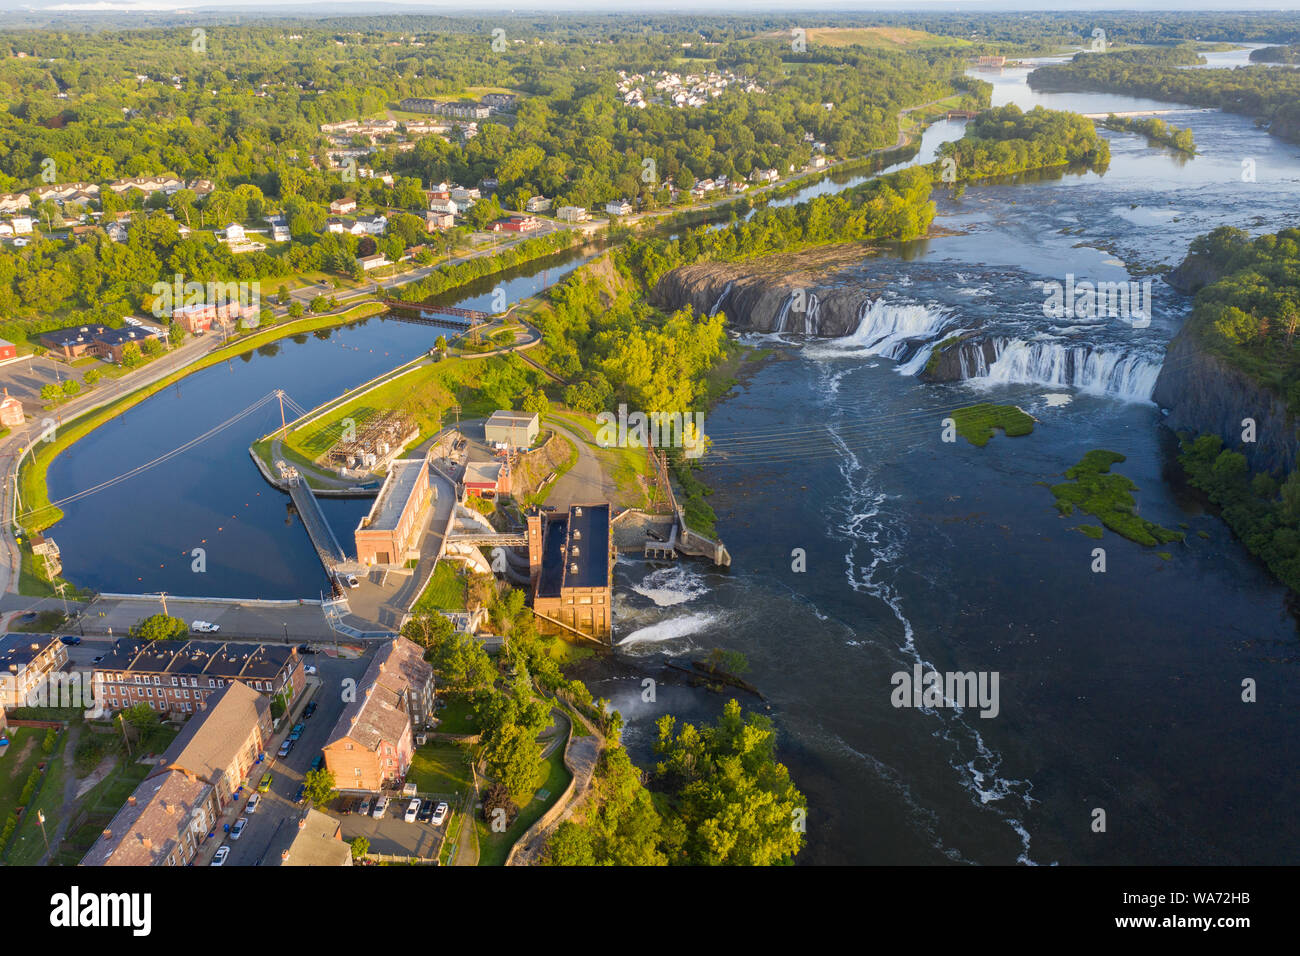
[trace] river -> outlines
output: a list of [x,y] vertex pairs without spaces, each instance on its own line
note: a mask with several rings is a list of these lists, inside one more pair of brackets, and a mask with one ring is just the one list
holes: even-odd
[[[1167,343],[1189,304],[1157,279],[1149,328],[1111,322],[1070,329],[1042,317],[1043,280],[1139,278],[1181,259],[1191,238],[1223,223],[1265,232],[1292,225],[1300,194],[1300,149],[1269,137],[1244,116],[1190,111],[1168,119],[1192,128],[1201,154],[1188,160],[1132,134],[1107,132],[1113,156],[1107,172],[1030,177],[941,197],[937,226],[957,232],[867,260],[842,276],[880,291],[855,334],[834,341],[753,337],[779,353],[713,412],[705,426],[716,447],[703,470],[734,563],[729,573],[620,561],[619,637],[630,675],[593,685],[630,719],[625,738],[640,763],[653,762],[654,720],[667,711],[688,719],[710,720],[722,698],[669,686],[645,703],[636,667],[653,674],[660,660],[724,646],[749,657],[748,677],[771,701],[785,761],[811,801],[804,863],[1136,864],[1295,863],[1300,854],[1297,802],[1297,632],[1283,592],[1216,520],[1166,480],[1175,444],[1149,397]],[[1058,517],[1048,490],[1088,450],[1100,446],[1128,455],[1117,470],[1135,480],[1142,516],[1188,534],[1167,559],[1108,532],[1099,543],[1071,529],[1079,520]],[[991,324],[1023,343],[982,378],[948,385],[923,385],[888,358],[890,330],[948,329]],[[891,675],[923,668],[999,673],[1000,713],[986,720],[972,710],[894,708]],[[984,449],[939,440],[945,411],[979,399],[1018,403],[1039,420],[1032,436],[996,437]],[[1109,94],[1037,94],[1025,85],[1027,68],[976,74],[994,83],[993,102],[1100,112],[1180,108],[1176,105]],[[1076,348],[1128,363],[1129,374],[1061,373],[1043,356]],[[1240,701],[1245,677],[1270,688],[1257,704]],[[1106,549],[1107,572],[1091,571],[1096,546]],[[806,572],[792,571],[795,548],[806,553]],[[1105,812],[1106,832],[1093,832],[1097,810]],[[1254,183],[1241,176],[1245,159],[1253,159]]]
[[[628,718],[625,739],[639,763],[651,762],[655,719],[666,713],[709,720],[723,699],[669,684],[643,702],[641,672],[660,674],[663,659],[723,646],[746,654],[750,678],[770,699],[784,759],[811,803],[804,863],[1295,863],[1299,853],[1296,634],[1282,591],[1215,520],[1165,480],[1173,445],[1148,397],[1164,348],[1188,303],[1157,281],[1151,327],[1050,327],[1041,316],[1042,280],[1141,277],[1180,260],[1191,238],[1221,223],[1269,231],[1291,224],[1300,194],[1300,150],[1270,138],[1245,117],[1199,111],[1170,118],[1193,129],[1201,155],[1187,160],[1129,133],[1107,133],[1114,157],[1106,173],[1064,173],[940,194],[937,225],[952,233],[865,260],[844,278],[880,289],[866,321],[942,331],[979,322],[999,329],[1006,362],[963,384],[923,385],[883,354],[879,325],[838,340],[757,339],[777,352],[710,414],[706,429],[717,445],[703,472],[734,564],[723,574],[689,563],[669,567],[619,560],[616,630],[623,676],[592,681]],[[183,455],[72,504],[55,530],[70,579],[99,589],[271,597],[315,596],[324,580],[305,535],[250,464],[245,448],[279,419],[270,404]],[[308,408],[429,348],[434,330],[377,318],[366,323],[286,341],[186,379],[75,445],[50,468],[51,498],[63,498],[167,452],[281,387]],[[1124,452],[1144,517],[1188,532],[1167,559],[1111,534],[1094,543],[1057,515],[1046,487],[1095,446]],[[999,715],[891,706],[891,675],[914,667],[998,672]],[[1040,421],[1030,437],[996,437],[984,449],[939,440],[945,411],[978,399],[1018,402]],[[994,103],[1118,112],[1176,105],[1112,95],[1033,93],[1026,68],[976,74],[994,82]],[[1110,356],[1106,371],[1060,374],[1054,349]],[[346,536],[369,502],[326,502],[329,520]],[[917,160],[959,132],[959,122],[929,128]],[[512,301],[538,287],[539,276],[520,274],[505,284]],[[822,179],[799,198],[861,181],[854,176]],[[1260,681],[1260,703],[1240,702],[1242,678]],[[189,551],[207,547],[207,573],[191,572]],[[1096,545],[1107,549],[1107,573],[1089,570]],[[806,572],[792,571],[795,548],[806,554]],[[1092,832],[1097,809],[1106,812],[1106,832]]]

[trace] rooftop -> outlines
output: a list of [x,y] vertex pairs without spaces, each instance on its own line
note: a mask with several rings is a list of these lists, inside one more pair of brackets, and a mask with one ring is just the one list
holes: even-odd
[[214,782],[217,775],[230,766],[246,742],[252,730],[270,710],[270,700],[240,681],[232,681],[206,701],[206,709],[190,719],[159,760],[160,766],[172,770],[182,770],[209,782]]
[[96,672],[113,671],[133,671],[195,676],[201,675],[226,679],[272,679],[297,655],[293,646],[192,640],[175,640],[147,642],[131,638],[119,638],[96,668]]
[[341,824],[338,820],[315,809],[309,809],[300,822],[298,831],[291,844],[285,857],[278,861],[279,866],[351,866],[351,847],[340,839]]
[[36,657],[58,639],[52,634],[10,633],[0,637],[0,672],[9,672],[13,666],[22,671]]
[[420,479],[427,480],[424,459],[399,459],[393,461],[380,492],[369,513],[358,529],[391,531],[396,529],[401,516]]
[[412,687],[421,688],[432,680],[432,668],[423,658],[421,648],[405,638],[396,638],[379,646],[358,685],[356,699],[348,703],[328,736],[326,746],[347,737],[371,750],[376,750],[383,741],[395,741],[401,737],[410,722],[405,700]]

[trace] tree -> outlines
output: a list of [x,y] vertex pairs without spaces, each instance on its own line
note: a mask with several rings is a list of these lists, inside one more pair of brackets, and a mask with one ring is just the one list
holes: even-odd
[[142,355],[140,347],[136,342],[129,342],[123,346],[122,353],[121,364],[127,368],[134,368],[140,364],[142,360]]
[[86,385],[92,385],[100,379],[102,373],[98,369],[92,368],[86,371],[83,375],[83,380]]
[[334,774],[325,767],[307,773],[304,779],[305,795],[312,805],[319,809],[328,804],[336,794]]
[[503,832],[512,825],[520,810],[513,800],[507,786],[499,782],[494,782],[484,792],[482,806],[484,820],[498,832]]
[[81,386],[77,380],[73,379],[68,379],[63,384],[62,391],[66,396],[71,397],[79,393]]
[[357,836],[351,842],[351,853],[353,860],[360,860],[367,854],[370,846],[369,841],[363,836]]
[[189,628],[185,621],[180,619],[160,613],[149,616],[141,621],[131,632],[133,636],[145,641],[180,639],[188,635]]
[[63,396],[63,392],[60,386],[54,383],[49,383],[41,388],[40,394],[41,398],[47,402],[54,402],[60,400]]
[[296,299],[289,304],[288,311],[289,318],[299,318],[303,316],[305,310],[301,302]]
[[775,733],[769,718],[756,714],[742,716],[739,703],[732,698],[714,726],[700,729],[684,723],[678,731],[675,718],[668,714],[658,721],[659,738],[654,749],[661,758],[655,769],[655,780],[669,790],[681,829],[680,845],[673,848],[675,858],[692,865],[769,865],[789,861],[803,845],[803,833],[795,824],[806,805],[805,797],[793,786],[786,768],[775,760]]

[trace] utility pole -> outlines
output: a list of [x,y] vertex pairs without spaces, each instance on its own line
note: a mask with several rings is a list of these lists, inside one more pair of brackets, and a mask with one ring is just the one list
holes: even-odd
[[159,592],[164,616],[169,616],[166,603],[166,591],[161,591],[163,592]]
[[37,814],[37,818],[40,825],[44,841],[47,849],[47,854],[50,850],[50,847],[47,834],[45,828],[45,816],[42,810],[38,809]]
[[62,599],[65,622],[68,616],[66,597],[66,582],[60,581],[55,584],[56,591],[57,589]]
[[129,742],[129,738],[126,731],[126,724],[124,716],[124,712],[119,712],[118,719],[122,729],[124,740],[129,758],[132,756]]

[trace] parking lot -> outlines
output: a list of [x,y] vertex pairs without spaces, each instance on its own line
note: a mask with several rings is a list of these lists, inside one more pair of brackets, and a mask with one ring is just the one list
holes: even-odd
[[391,797],[384,819],[353,813],[341,816],[343,840],[350,841],[359,835],[369,840],[369,853],[422,857],[430,859],[438,857],[446,833],[447,819],[438,828],[427,822],[405,822],[404,815],[410,798]]

